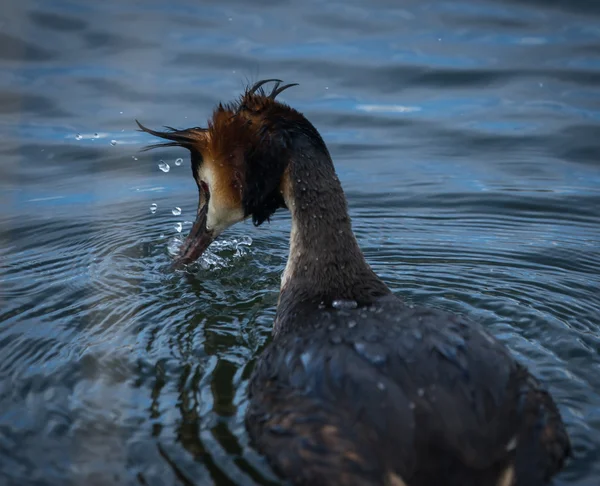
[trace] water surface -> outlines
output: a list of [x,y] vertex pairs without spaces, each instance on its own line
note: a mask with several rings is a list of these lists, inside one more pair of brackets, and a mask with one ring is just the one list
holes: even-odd
[[[241,224],[230,230],[199,264],[182,273],[171,269],[171,251],[188,229],[195,211],[197,193],[185,151],[138,152],[151,139],[135,130],[135,117],[152,127],[203,125],[215,103],[236,96],[247,82],[272,76],[301,84],[281,97],[306,114],[326,138],[346,191],[357,236],[370,263],[396,293],[413,302],[463,313],[483,323],[550,387],[571,433],[576,456],[555,484],[584,486],[597,484],[600,470],[600,11],[595,2],[405,1],[294,2],[221,0],[205,2],[22,0],[3,5],[0,20],[0,483],[8,485],[217,484],[279,484],[262,459],[250,448],[243,424],[247,381],[253,362],[269,339],[288,244],[289,214],[278,213],[270,225]],[[166,174],[157,167],[162,160],[171,166]]]

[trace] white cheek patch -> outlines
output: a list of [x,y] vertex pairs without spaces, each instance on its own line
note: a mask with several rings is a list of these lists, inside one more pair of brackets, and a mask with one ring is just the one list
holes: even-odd
[[209,189],[210,195],[207,216],[207,229],[213,232],[215,237],[227,228],[244,219],[244,214],[242,208],[232,208],[222,204],[217,200],[216,195],[213,191],[215,186],[214,173],[206,165],[199,167],[198,174],[199,178],[207,184]]
[[244,215],[241,209],[218,208],[213,202],[212,197],[209,202],[209,206],[207,216],[207,229],[213,232],[215,237],[227,228],[244,219]]

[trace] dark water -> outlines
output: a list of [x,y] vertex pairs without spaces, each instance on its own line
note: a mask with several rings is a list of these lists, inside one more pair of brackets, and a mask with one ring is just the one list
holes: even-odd
[[[180,222],[185,235],[196,206],[196,191],[184,151],[137,152],[150,139],[133,130],[135,117],[151,126],[204,124],[214,103],[235,96],[247,81],[271,76],[302,84],[281,97],[306,113],[327,140],[347,193],[357,235],[369,261],[396,292],[418,303],[467,314],[485,324],[550,386],[572,435],[576,456],[556,483],[560,485],[597,485],[600,470],[600,7],[597,2],[312,1],[302,2],[221,0],[217,2],[3,0],[0,19],[0,485],[245,484],[277,482],[265,463],[249,447],[243,424],[246,384],[252,362],[269,338],[288,243],[289,215],[277,214],[272,224],[256,229],[250,223],[233,228],[197,267],[177,273],[169,268]],[[172,166],[167,174],[157,168],[161,157]]]

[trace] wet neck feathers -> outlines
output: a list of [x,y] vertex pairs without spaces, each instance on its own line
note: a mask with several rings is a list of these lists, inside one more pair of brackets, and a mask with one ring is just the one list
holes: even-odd
[[376,298],[390,293],[389,289],[374,273],[364,258],[353,232],[344,193],[328,153],[308,144],[290,160],[282,184],[282,193],[292,216],[292,228],[290,238],[290,251],[287,264],[282,278],[278,315],[278,322],[284,322],[296,308],[331,306],[334,301],[355,301],[360,306],[369,304]]

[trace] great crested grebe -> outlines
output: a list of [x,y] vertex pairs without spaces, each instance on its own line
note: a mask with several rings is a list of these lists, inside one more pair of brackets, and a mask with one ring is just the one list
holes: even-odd
[[[475,322],[439,310],[409,306],[396,297],[368,265],[353,234],[345,197],[327,148],[315,127],[298,111],[274,99],[290,85],[280,86],[280,80],[264,80],[247,89],[238,101],[216,107],[207,128],[155,131],[138,124],[143,131],[170,141],[148,147],[181,146],[190,150],[192,171],[200,192],[197,218],[176,262],[191,263],[228,227],[251,216],[255,226],[264,222],[279,208],[289,208],[292,218],[289,258],[283,275],[272,341],[259,358],[251,376],[246,424],[254,446],[264,455],[277,473],[294,484],[331,485],[443,486],[534,486],[547,484],[562,467],[572,448],[559,412],[550,395],[530,373],[512,357],[508,350]],[[267,95],[262,86],[275,81],[274,89]]]

